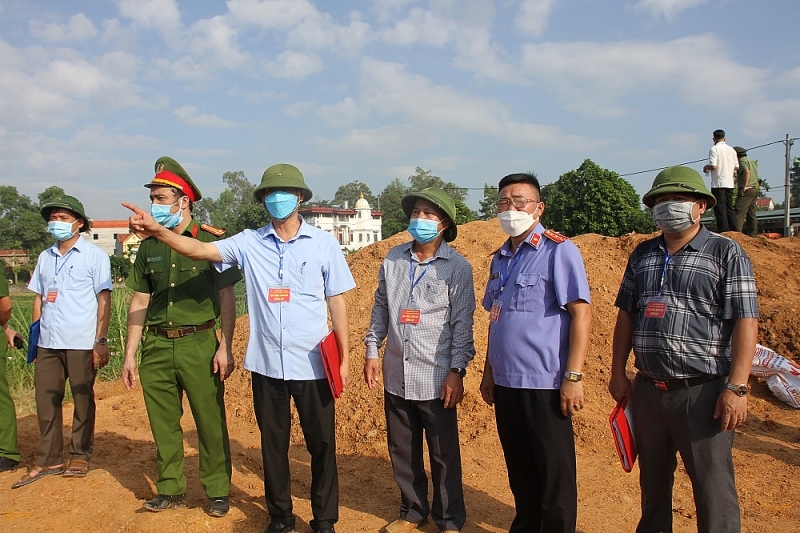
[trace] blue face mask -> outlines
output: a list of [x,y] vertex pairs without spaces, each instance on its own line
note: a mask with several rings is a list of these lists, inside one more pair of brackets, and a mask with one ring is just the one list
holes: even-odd
[[287,219],[295,210],[298,204],[298,197],[293,193],[279,190],[271,193],[264,198],[264,203],[267,210],[273,219],[283,220]]
[[168,229],[171,229],[177,226],[184,220],[180,209],[175,213],[171,213],[171,208],[180,202],[180,199],[171,205],[159,204],[151,203],[151,215],[156,222]]
[[59,241],[66,241],[73,237],[77,233],[72,230],[73,223],[58,221],[50,221],[48,224],[48,231],[52,237]]
[[441,232],[438,231],[438,223],[440,222],[417,218],[411,218],[408,229],[414,240],[422,244],[425,244],[433,241]]

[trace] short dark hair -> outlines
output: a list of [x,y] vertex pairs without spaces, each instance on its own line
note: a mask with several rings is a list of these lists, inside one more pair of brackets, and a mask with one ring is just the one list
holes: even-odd
[[498,185],[498,192],[507,186],[518,183],[525,183],[531,185],[537,192],[541,199],[541,187],[536,174],[532,172],[527,172],[525,173],[520,173],[510,174],[501,179]]
[[721,129],[718,129],[713,132],[713,136],[714,140],[720,140],[725,139],[726,135],[725,131]]

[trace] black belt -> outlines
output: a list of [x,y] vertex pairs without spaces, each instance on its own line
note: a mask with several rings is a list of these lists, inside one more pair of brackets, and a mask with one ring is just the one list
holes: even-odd
[[215,320],[210,320],[200,325],[177,328],[171,328],[169,329],[156,326],[150,326],[149,331],[171,339],[179,338],[190,335],[195,333],[213,328],[215,324]]
[[709,375],[683,379],[659,380],[649,377],[641,373],[642,377],[653,383],[655,387],[661,390],[668,391],[687,389],[694,386],[702,384],[722,378],[724,376],[713,376]]

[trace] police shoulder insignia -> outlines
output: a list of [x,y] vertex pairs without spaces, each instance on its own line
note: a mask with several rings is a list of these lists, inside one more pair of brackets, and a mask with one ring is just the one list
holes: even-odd
[[544,236],[557,243],[561,243],[569,239],[568,237],[549,229],[547,229],[542,233]]
[[202,224],[201,229],[218,237],[223,236],[226,232],[226,230],[207,224]]

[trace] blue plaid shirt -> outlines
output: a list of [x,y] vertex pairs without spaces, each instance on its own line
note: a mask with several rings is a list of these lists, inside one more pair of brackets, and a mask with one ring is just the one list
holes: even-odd
[[[753,267],[744,250],[732,240],[701,227],[699,233],[685,246],[668,259],[663,236],[641,242],[630,256],[615,304],[618,308],[636,315],[632,342],[636,368],[649,377],[656,379],[683,379],[707,375],[728,376],[731,363],[731,337],[735,321],[742,318],[758,318],[759,314]],[[647,318],[644,312],[648,302],[659,298],[667,305],[663,318]]]

